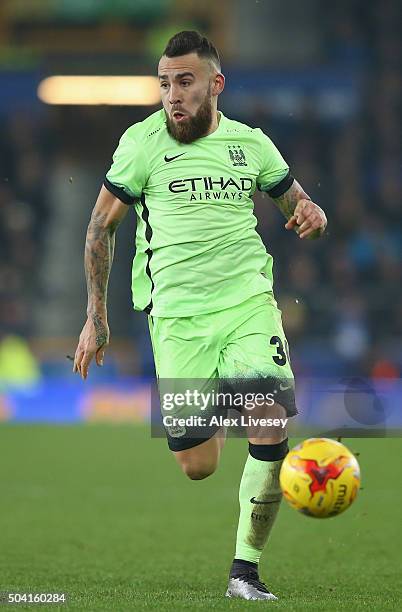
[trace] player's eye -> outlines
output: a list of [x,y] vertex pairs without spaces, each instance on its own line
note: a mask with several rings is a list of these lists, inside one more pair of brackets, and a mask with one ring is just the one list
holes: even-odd
[[166,82],[161,82],[160,85],[161,88],[166,89],[168,88],[168,83]]
[[190,85],[192,83],[189,81],[182,81],[181,84],[182,86],[186,87]]

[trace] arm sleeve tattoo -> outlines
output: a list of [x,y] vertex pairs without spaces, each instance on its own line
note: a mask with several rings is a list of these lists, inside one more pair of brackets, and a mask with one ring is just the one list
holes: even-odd
[[295,179],[290,188],[284,193],[281,196],[272,198],[279,209],[288,221],[292,216],[299,200],[303,199],[312,200],[305,192],[299,183]]
[[87,316],[91,318],[94,324],[96,332],[96,343],[98,347],[102,346],[107,340],[107,331],[103,322],[106,311],[107,291],[109,277],[113,259],[115,239],[115,232],[118,224],[106,225],[106,214],[100,214],[93,211],[87,232],[85,248],[85,272],[87,285],[88,299]]

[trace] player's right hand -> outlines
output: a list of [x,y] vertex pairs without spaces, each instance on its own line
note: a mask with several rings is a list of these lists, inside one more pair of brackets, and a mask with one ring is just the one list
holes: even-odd
[[88,370],[91,362],[94,357],[98,366],[102,366],[103,362],[105,349],[109,342],[110,334],[106,316],[96,313],[89,316],[81,332],[74,359],[73,372],[78,373],[84,381],[88,375]]

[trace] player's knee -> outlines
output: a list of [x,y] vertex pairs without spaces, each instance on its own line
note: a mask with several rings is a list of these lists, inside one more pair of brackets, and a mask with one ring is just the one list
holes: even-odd
[[217,466],[211,463],[205,464],[194,462],[187,462],[182,464],[182,469],[185,474],[192,480],[200,480],[204,479],[213,474]]

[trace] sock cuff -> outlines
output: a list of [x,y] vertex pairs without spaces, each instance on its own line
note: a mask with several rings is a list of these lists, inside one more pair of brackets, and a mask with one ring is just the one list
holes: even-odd
[[254,458],[261,461],[277,461],[283,459],[287,454],[289,450],[288,443],[288,438],[277,444],[260,445],[249,443],[249,454]]
[[258,562],[253,562],[246,560],[235,558],[233,561],[230,571],[230,577],[234,578],[242,574],[246,571],[252,569],[258,571]]

